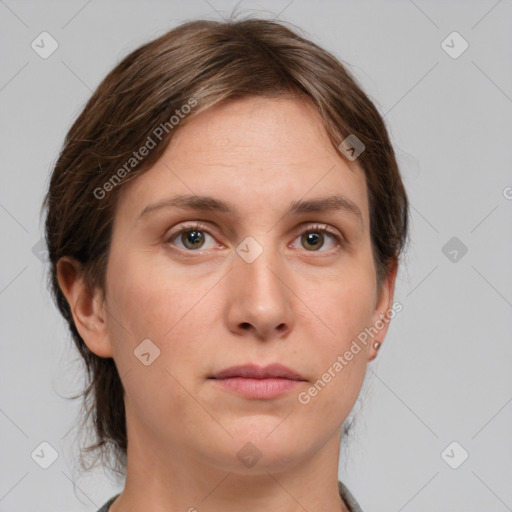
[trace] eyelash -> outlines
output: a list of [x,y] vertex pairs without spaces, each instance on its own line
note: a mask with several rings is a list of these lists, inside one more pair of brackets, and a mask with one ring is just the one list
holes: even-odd
[[[345,243],[344,238],[331,229],[326,225],[318,224],[314,224],[307,227],[298,233],[294,240],[299,236],[307,233],[316,232],[325,233],[333,237],[337,244],[336,249],[340,247],[344,247]],[[185,232],[196,230],[204,232],[215,238],[209,231],[207,227],[198,222],[192,223],[184,226],[178,231],[171,234],[165,238],[164,243],[166,245],[171,244],[172,241],[180,235]],[[204,252],[204,250],[199,249],[195,251],[194,250],[180,249],[179,250],[190,253],[199,252]],[[306,251],[311,253],[320,252],[329,252],[330,250],[325,251]]]

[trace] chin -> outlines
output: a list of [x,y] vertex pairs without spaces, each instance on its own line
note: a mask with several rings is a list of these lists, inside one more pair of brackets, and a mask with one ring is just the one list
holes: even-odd
[[252,417],[249,425],[245,422],[241,422],[236,430],[228,429],[233,436],[227,440],[227,436],[223,436],[225,443],[210,444],[211,448],[215,446],[217,451],[210,459],[217,468],[239,474],[252,475],[274,473],[284,471],[293,467],[308,456],[309,451],[314,452],[314,446],[308,447],[303,438],[297,437],[298,431],[293,432],[290,427],[286,428],[283,424],[278,426],[281,420],[274,418],[270,421],[255,421],[256,417]]

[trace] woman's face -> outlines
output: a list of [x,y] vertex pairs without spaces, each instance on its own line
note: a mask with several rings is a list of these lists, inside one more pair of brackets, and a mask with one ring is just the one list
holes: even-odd
[[[375,356],[370,340],[349,360],[344,356],[358,335],[373,324],[391,305],[394,278],[384,285],[378,296],[370,240],[367,186],[361,168],[350,169],[331,144],[315,110],[296,99],[248,98],[208,109],[179,129],[158,163],[123,188],[116,211],[107,274],[106,317],[103,355],[113,355],[124,386],[129,442],[152,452],[153,456],[167,461],[184,457],[227,470],[241,472],[285,469],[311,457],[329,442],[338,444],[341,427],[360,391],[368,360]],[[295,372],[297,380],[279,378],[255,379],[236,369],[230,378],[211,378],[230,367],[253,365],[260,368],[280,364]],[[383,340],[384,329],[374,339]]]

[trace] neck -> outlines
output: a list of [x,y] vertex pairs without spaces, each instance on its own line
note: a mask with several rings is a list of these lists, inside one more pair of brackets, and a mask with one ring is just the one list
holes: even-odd
[[201,512],[207,510],[220,510],[227,512],[271,510],[275,512],[303,512],[307,510],[322,510],[336,512],[349,512],[339,494],[337,477],[341,435],[341,429],[337,430],[321,448],[289,468],[286,464],[274,469],[257,464],[245,473],[227,470],[215,465],[215,461],[178,444],[163,447],[162,441],[150,435],[143,435],[143,426],[135,421],[129,421],[126,483],[123,492],[111,506],[108,512],[133,512],[143,510],[154,512],[172,512],[176,511]]

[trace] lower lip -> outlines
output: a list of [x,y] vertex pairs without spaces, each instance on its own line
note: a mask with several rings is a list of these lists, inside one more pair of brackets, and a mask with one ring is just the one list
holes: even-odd
[[302,382],[285,378],[271,378],[259,379],[236,377],[231,378],[217,379],[211,379],[226,390],[234,392],[247,398],[260,399],[267,399],[274,398],[287,392],[292,390]]

